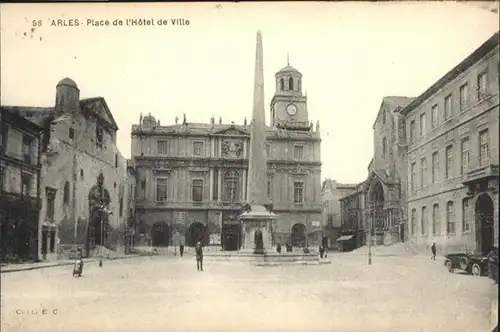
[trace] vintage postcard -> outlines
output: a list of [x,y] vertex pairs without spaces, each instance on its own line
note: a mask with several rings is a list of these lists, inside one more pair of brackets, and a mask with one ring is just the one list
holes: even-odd
[[258,332],[327,331],[337,332],[433,331],[474,332],[496,330],[498,316],[499,144],[499,2],[348,2],[103,3],[1,4],[0,236],[1,330],[11,332],[254,331]]

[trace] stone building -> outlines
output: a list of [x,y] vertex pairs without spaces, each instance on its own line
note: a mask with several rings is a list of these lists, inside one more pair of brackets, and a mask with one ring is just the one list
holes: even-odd
[[366,244],[366,238],[365,233],[368,227],[365,227],[365,198],[366,194],[365,183],[361,182],[352,189],[349,194],[343,195],[339,200],[341,225],[339,234],[346,237],[352,236],[356,248]]
[[80,99],[80,91],[73,80],[65,78],[56,85],[55,107],[6,107],[10,110],[19,114],[44,128],[41,152],[41,165],[40,197],[42,202],[39,221],[41,228],[41,232],[38,251],[40,256],[50,260],[67,256],[69,249],[78,246],[84,249],[86,254],[92,254],[100,244],[112,249],[123,236],[129,210],[127,206],[129,191],[126,162],[116,147],[116,134],[118,127],[105,100],[101,97]]
[[[241,245],[241,234],[240,223],[237,218],[246,202],[250,130],[251,124],[245,119],[243,125],[223,124],[221,119],[212,118],[210,123],[191,123],[184,117],[182,123],[163,126],[151,115],[140,118],[140,123],[132,126],[132,156],[136,169],[137,184],[136,213],[139,234],[150,237],[153,245],[162,246],[176,244],[174,240],[176,234],[190,246],[200,239],[207,245],[214,245],[226,250],[237,250]],[[313,244],[321,242],[321,205],[320,198],[321,184],[320,139],[319,124],[314,129],[308,118],[307,99],[302,92],[302,74],[292,67],[288,66],[276,73],[276,91],[271,103],[271,119],[266,136],[266,150],[268,158],[268,194],[272,202],[272,207],[278,216],[276,224],[274,241],[285,243],[291,241],[296,245]]]
[[435,240],[438,248],[446,252],[465,249],[486,253],[493,244],[498,242],[498,187],[499,67],[499,35],[498,32],[401,111],[406,120],[408,152],[408,217],[409,233],[411,242],[424,248]]
[[342,225],[341,214],[341,206],[340,199],[345,196],[351,193],[358,186],[355,184],[343,184],[331,179],[324,179],[321,192],[321,200],[323,207],[322,219],[323,237],[323,244],[328,247],[333,248],[336,244],[335,240],[340,236],[340,230]]
[[38,219],[41,205],[40,200],[40,156],[39,149],[41,145],[41,136],[42,128],[1,106],[0,129],[0,231],[1,242],[0,261],[7,261],[21,259],[37,259],[39,226]]

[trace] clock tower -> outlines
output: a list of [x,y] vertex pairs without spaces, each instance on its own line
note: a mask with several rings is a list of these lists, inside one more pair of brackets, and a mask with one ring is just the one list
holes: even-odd
[[288,64],[287,66],[279,71],[275,74],[276,84],[276,91],[271,101],[271,117],[270,122],[272,127],[275,127],[288,130],[298,130],[302,131],[310,129],[307,110],[307,97],[302,94],[302,74],[296,69]]

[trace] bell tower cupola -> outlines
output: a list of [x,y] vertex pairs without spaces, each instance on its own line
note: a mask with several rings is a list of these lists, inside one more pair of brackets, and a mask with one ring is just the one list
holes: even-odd
[[290,130],[309,130],[310,126],[308,120],[306,95],[305,97],[302,92],[302,74],[295,68],[290,65],[289,58],[287,55],[287,66],[283,68],[275,74],[275,83],[276,81],[275,93],[271,101],[271,117],[270,122],[272,127]]
[[63,113],[69,113],[76,114],[79,110],[79,106],[80,92],[77,85],[71,78],[65,78],[58,82],[56,89],[56,99],[55,106],[56,112],[59,116]]

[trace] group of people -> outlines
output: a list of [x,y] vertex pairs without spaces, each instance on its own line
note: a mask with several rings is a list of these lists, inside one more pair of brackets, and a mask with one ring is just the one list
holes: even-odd
[[[321,245],[319,246],[319,250],[320,258],[322,259],[327,257],[326,249],[325,246]],[[286,252],[292,252],[293,250],[293,246],[291,243],[287,243],[286,246]],[[280,254],[281,254],[282,248],[281,244],[277,242],[276,247],[276,251]],[[308,245],[307,245],[303,247],[303,252],[306,253],[310,253],[310,250]]]

